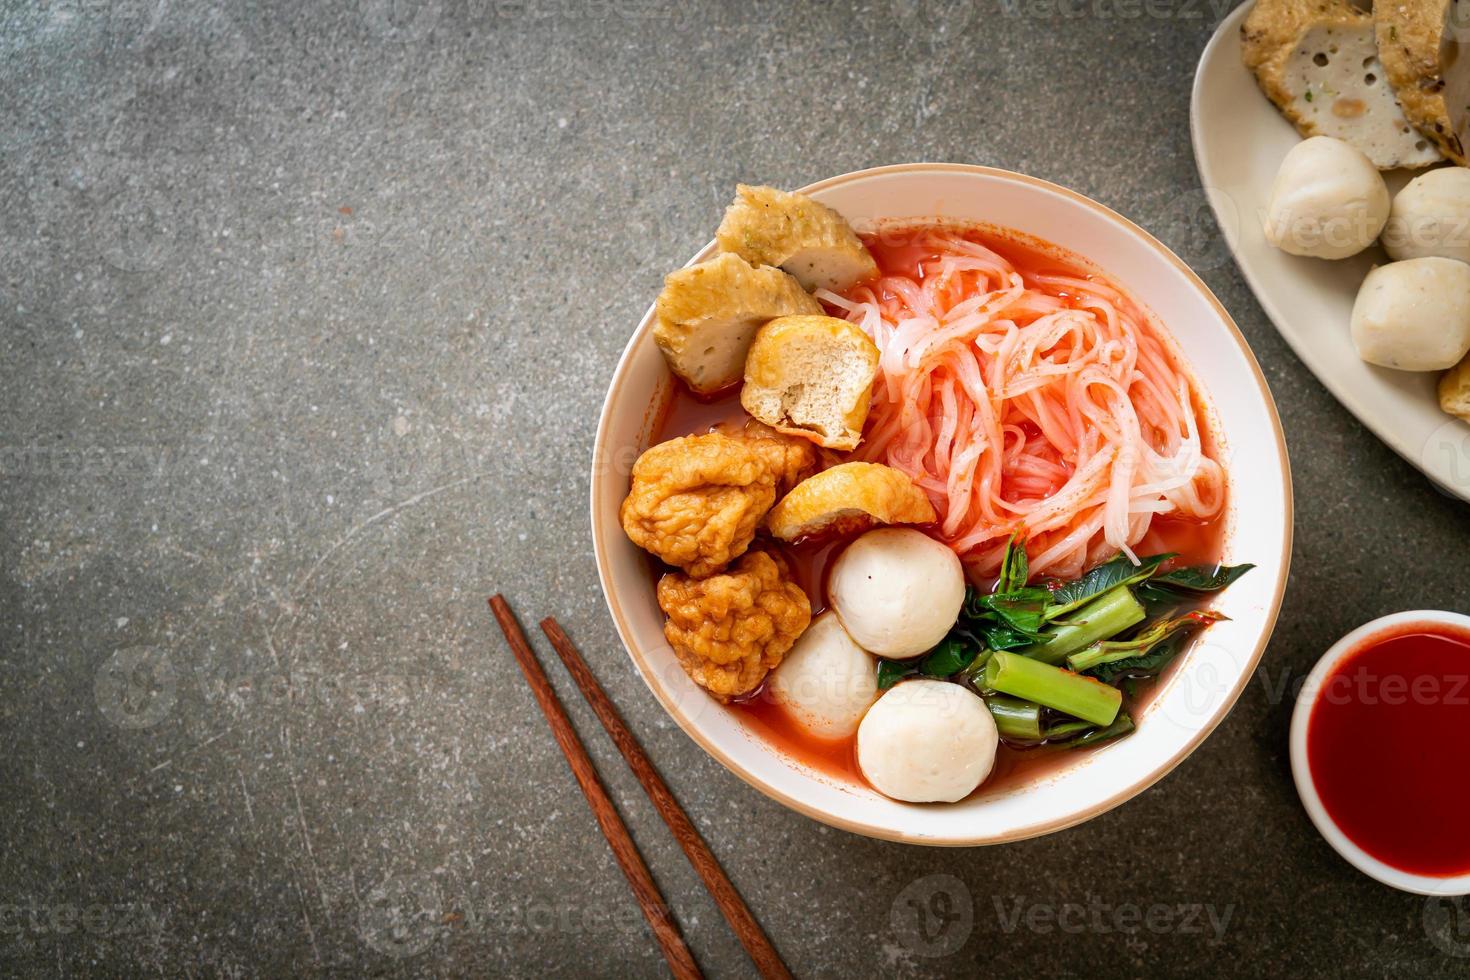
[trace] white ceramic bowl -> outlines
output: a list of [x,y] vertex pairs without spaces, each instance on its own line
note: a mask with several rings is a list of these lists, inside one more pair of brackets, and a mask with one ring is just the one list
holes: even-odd
[[1315,786],[1307,759],[1307,735],[1310,716],[1328,677],[1345,658],[1376,636],[1416,623],[1440,624],[1470,631],[1470,616],[1437,610],[1416,610],[1396,613],[1373,620],[1345,635],[1320,658],[1306,679],[1294,707],[1289,738],[1292,774],[1301,800],[1316,828],[1334,849],[1358,870],[1391,887],[1415,894],[1446,897],[1470,894],[1470,874],[1445,877],[1418,875],[1395,868],[1371,856],[1351,840],[1328,815]]
[[[865,170],[821,181],[801,190],[842,213],[860,229],[893,220],[944,220],[1001,226],[1046,240],[1090,260],[1127,288],[1170,329],[1205,393],[1230,480],[1224,559],[1259,566],[1221,595],[1217,608],[1231,619],[1210,628],[1145,708],[1134,735],[1076,758],[1027,786],[973,796],[956,804],[909,805],[808,769],[744,727],[736,713],[713,702],[686,677],[664,639],[647,559],[624,535],[617,520],[633,460],[646,447],[672,380],[651,336],[651,307],[634,333],[613,376],[599,424],[591,480],[592,531],[599,574],[614,621],[636,667],[658,700],[689,736],[741,778],[790,807],[825,823],[869,836],[931,845],[976,845],[1018,840],[1069,827],[1119,805],[1161,778],[1189,754],[1223,718],[1247,683],[1274,627],[1289,567],[1293,501],[1285,444],[1271,394],[1243,336],[1203,282],[1163,245],[1128,220],[1077,193],[1037,179],[996,169],[946,164],[913,164]],[[696,263],[715,253],[712,242],[690,260]]]

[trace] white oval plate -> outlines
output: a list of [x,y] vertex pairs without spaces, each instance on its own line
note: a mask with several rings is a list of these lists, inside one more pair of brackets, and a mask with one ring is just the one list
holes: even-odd
[[[1358,288],[1371,266],[1388,260],[1378,247],[1337,262],[1291,256],[1272,247],[1264,239],[1261,217],[1279,162],[1301,137],[1259,90],[1253,77],[1241,62],[1239,29],[1251,6],[1246,2],[1223,21],[1205,49],[1196,71],[1191,104],[1191,137],[1201,183],[1227,243],[1251,289],[1281,335],[1330,393],[1386,444],[1450,494],[1470,501],[1470,426],[1440,411],[1435,390],[1438,374],[1393,371],[1366,364],[1357,357],[1349,335],[1350,312]],[[1391,190],[1401,186],[1409,174],[1393,173],[1388,175]]]

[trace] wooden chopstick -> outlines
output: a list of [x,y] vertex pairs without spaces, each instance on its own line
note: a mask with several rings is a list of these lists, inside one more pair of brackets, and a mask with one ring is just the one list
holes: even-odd
[[497,593],[487,601],[535,697],[630,886],[674,976],[680,980],[702,978],[700,971],[634,842],[597,775],[593,764],[505,599]]
[[586,699],[650,798],[763,977],[789,979],[791,975],[777,951],[725,873],[706,843],[669,789],[570,639],[554,617],[547,617],[539,624]]

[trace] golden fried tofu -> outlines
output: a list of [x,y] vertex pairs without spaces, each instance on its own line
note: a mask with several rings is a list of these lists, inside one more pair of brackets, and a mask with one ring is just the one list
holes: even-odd
[[928,524],[937,520],[937,515],[926,494],[904,473],[887,465],[865,462],[848,462],[828,469],[805,480],[781,500],[770,513],[767,523],[773,536],[788,541],[862,531],[877,525]]
[[1470,423],[1470,354],[1443,374],[1438,382],[1438,394],[1441,410]]
[[695,682],[722,701],[754,691],[783,658],[811,622],[810,603],[804,592],[792,581],[785,561],[773,553],[757,550],[746,553],[731,571],[699,580],[676,572],[662,576],[657,589],[658,604],[668,617],[664,632],[680,663]]
[[747,357],[741,405],[755,418],[781,432],[807,438],[826,448],[847,451],[857,448],[869,410],[871,389],[879,364],[879,350],[861,329],[845,320],[827,316],[800,315],[778,318],[761,327]]
[[862,281],[878,276],[876,262],[846,220],[837,212],[799,193],[788,193],[770,187],[738,185],[736,200],[728,207],[715,237],[722,251],[740,255],[752,264],[777,266],[794,276],[808,290],[823,288],[841,292]]
[[740,438],[719,432],[679,438],[651,447],[633,466],[630,492],[619,512],[624,531],[635,544],[698,579],[715,573],[745,552],[777,496],[778,486],[793,482],[814,465],[814,449],[786,439]]
[[741,382],[747,351],[759,327],[769,320],[794,313],[822,313],[822,307],[793,277],[775,268],[753,266],[738,255],[722,254],[711,260],[669,274],[656,303],[656,318],[653,334],[670,367],[695,393],[710,395]]

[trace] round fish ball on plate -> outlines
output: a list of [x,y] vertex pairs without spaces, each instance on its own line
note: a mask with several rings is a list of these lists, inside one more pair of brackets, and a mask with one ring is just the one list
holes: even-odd
[[850,637],[834,613],[829,611],[815,619],[772,675],[769,682],[770,693],[805,729],[819,738],[834,739],[846,737],[856,731],[865,713],[878,695],[877,662]]
[[1354,304],[1351,320],[1352,338],[1360,357],[1366,362],[1393,369],[1412,371],[1444,370],[1454,366],[1470,351],[1470,264],[1440,257],[1424,257],[1395,262],[1373,269],[1364,280]]
[[1470,168],[1447,167],[1430,171],[1412,180],[1394,197],[1389,218],[1382,235],[1382,242],[1389,255],[1396,260],[1436,256],[1470,262]]
[[905,659],[924,653],[940,642],[957,620],[965,596],[965,579],[960,561],[952,549],[914,529],[889,527],[868,531],[848,546],[832,565],[828,586],[829,601],[849,634],[863,648],[884,658]]
[[1377,168],[1362,152],[1342,140],[1318,135],[1295,145],[1284,158],[1271,190],[1264,227],[1267,240],[1274,246],[1294,255],[1327,259],[1343,259],[1358,253],[1373,243],[1388,220],[1391,204],[1387,187]]
[[990,773],[1000,739],[994,720],[981,699],[960,685],[937,680],[917,679],[902,682],[885,693],[867,712],[858,730],[857,751],[859,766],[870,783],[886,796],[906,802],[954,802],[969,796]]

